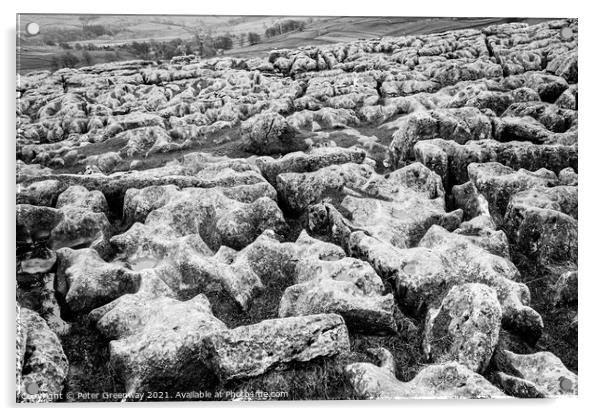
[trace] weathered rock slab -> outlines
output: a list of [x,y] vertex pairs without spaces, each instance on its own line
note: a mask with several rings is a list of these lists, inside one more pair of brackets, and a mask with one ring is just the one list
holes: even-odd
[[265,320],[257,324],[213,333],[204,338],[201,355],[222,381],[257,376],[277,365],[293,362],[305,362],[318,357],[328,357],[349,351],[349,341],[347,329],[342,318],[334,313],[307,316]]

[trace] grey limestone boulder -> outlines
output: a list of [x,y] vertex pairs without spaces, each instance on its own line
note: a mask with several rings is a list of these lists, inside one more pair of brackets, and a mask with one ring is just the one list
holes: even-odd
[[31,402],[40,403],[56,401],[60,399],[64,383],[68,373],[69,364],[57,335],[49,328],[45,320],[37,313],[29,309],[17,306],[17,402]]
[[453,361],[440,364],[434,364],[424,367],[410,382],[401,382],[395,377],[393,356],[384,347],[373,352],[380,358],[380,366],[369,363],[357,363],[349,364],[345,370],[350,382],[359,396],[366,399],[381,399],[424,398],[428,399],[441,398],[496,398],[503,397],[504,393],[488,381],[484,377]]
[[335,314],[319,314],[314,315],[266,320],[254,325],[244,326],[229,330],[215,332],[203,338],[201,355],[222,381],[237,379],[260,375],[277,365],[293,362],[306,362],[318,357],[329,357],[349,351],[349,339],[347,329],[342,318]]
[[68,248],[64,248],[57,251],[57,270],[55,284],[55,289],[65,301],[71,311],[76,312],[86,312],[111,301],[126,293],[132,293],[137,291],[140,284],[140,278],[139,274],[118,264],[105,262],[93,248],[75,250]]
[[439,307],[430,309],[427,315],[425,327],[424,344],[425,354],[437,362],[456,361],[478,373],[484,372],[497,345],[502,318],[502,313],[495,290],[485,285],[476,282],[454,286],[444,298]]
[[578,395],[578,380],[577,375],[567,369],[558,357],[551,353],[546,351],[537,352],[532,354],[517,354],[507,350],[498,350],[494,356],[493,360],[498,371],[494,376],[494,381],[507,394],[520,397],[556,397],[566,395]]

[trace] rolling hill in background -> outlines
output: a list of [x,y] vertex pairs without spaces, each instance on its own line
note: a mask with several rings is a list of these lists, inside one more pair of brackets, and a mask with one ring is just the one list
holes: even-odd
[[[209,36],[230,36],[233,41],[232,49],[225,51],[225,55],[246,57],[254,56],[280,48],[294,48],[307,45],[320,45],[386,36],[395,36],[425,34],[457,29],[482,27],[512,21],[518,21],[533,24],[549,19],[517,18],[460,18],[382,17],[258,16],[220,16],[138,15],[97,15],[26,14],[18,16],[17,29],[17,73],[24,73],[39,70],[53,69],[54,61],[68,52],[78,58],[79,62],[63,66],[84,66],[83,52],[73,47],[92,44],[95,49],[88,52],[87,62],[97,63],[128,60],[140,58],[123,46],[138,42],[164,42],[193,39],[196,35]],[[305,30],[286,33],[269,38],[265,36],[266,29],[288,19],[303,21]],[[35,36],[28,36],[24,29],[30,21],[40,24],[40,33]],[[85,25],[100,27],[108,32],[93,37],[89,31],[83,39]],[[249,32],[260,34],[259,43],[250,45],[247,36]],[[53,41],[61,37],[76,39],[60,43]]]
[[295,48],[300,46],[329,44],[363,39],[378,38],[386,36],[396,36],[430,34],[453,30],[469,28],[475,28],[514,21],[535,24],[549,19],[501,18],[452,18],[440,17],[435,18],[413,17],[326,17],[315,21],[307,25],[303,32],[291,32],[270,39],[264,40],[260,44],[234,49],[227,54],[246,56],[251,56],[274,49],[283,48]]

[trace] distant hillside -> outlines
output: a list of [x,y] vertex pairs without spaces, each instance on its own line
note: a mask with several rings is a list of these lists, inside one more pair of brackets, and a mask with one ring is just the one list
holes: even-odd
[[[137,59],[169,59],[170,55],[148,52],[148,56],[140,56],[140,50],[131,47],[134,43],[151,42],[154,49],[160,49],[168,43],[173,53],[176,49],[176,44],[182,44],[179,49],[204,56],[210,56],[223,46],[214,46],[210,52],[202,50],[205,46],[190,47],[182,45],[197,39],[198,44],[203,44],[199,39],[212,39],[224,36],[231,40],[231,49],[225,51],[226,55],[246,57],[258,55],[274,49],[352,41],[357,39],[434,33],[448,30],[480,27],[512,21],[518,21],[533,24],[549,19],[497,18],[457,18],[387,17],[253,16],[102,15],[24,14],[18,16],[17,39],[17,73],[23,73],[60,67],[76,67],[99,63]],[[302,30],[267,36],[267,32],[287,20],[294,20],[302,24]],[[28,36],[24,29],[30,21],[40,24],[40,33],[35,36]],[[249,33],[254,34],[252,45],[250,42]]]
[[360,39],[376,38],[386,36],[396,36],[428,34],[460,29],[485,27],[491,25],[512,22],[525,22],[529,24],[536,24],[550,19],[524,18],[460,18],[400,17],[331,17],[317,20],[307,25],[303,32],[291,32],[269,39],[265,39],[259,44],[231,50],[227,54],[246,57],[280,48],[294,48],[306,45],[317,45],[344,42]]

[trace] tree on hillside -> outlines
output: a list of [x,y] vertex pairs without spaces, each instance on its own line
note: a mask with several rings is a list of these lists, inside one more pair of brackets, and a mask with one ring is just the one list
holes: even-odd
[[260,42],[261,38],[260,35],[254,32],[249,32],[248,35],[248,41],[250,45],[254,45]]
[[87,25],[83,27],[83,30],[84,34],[89,34],[89,36],[93,37],[97,37],[105,35],[105,34],[110,35],[111,33],[105,26],[101,25]]
[[227,50],[232,49],[233,45],[233,42],[230,36],[220,36],[216,38],[215,37],[213,44],[214,48],[219,49]]
[[146,42],[136,42],[136,41],[132,43],[133,54],[142,59],[149,59],[150,55],[150,45]]
[[303,31],[305,28],[305,22],[296,20],[288,19],[289,20],[284,20],[272,25],[265,30],[265,34],[268,38],[290,32],[295,31]]
[[61,67],[67,68],[71,68],[76,66],[79,62],[79,60],[75,55],[70,52],[66,52],[68,53],[63,54],[60,59]]

